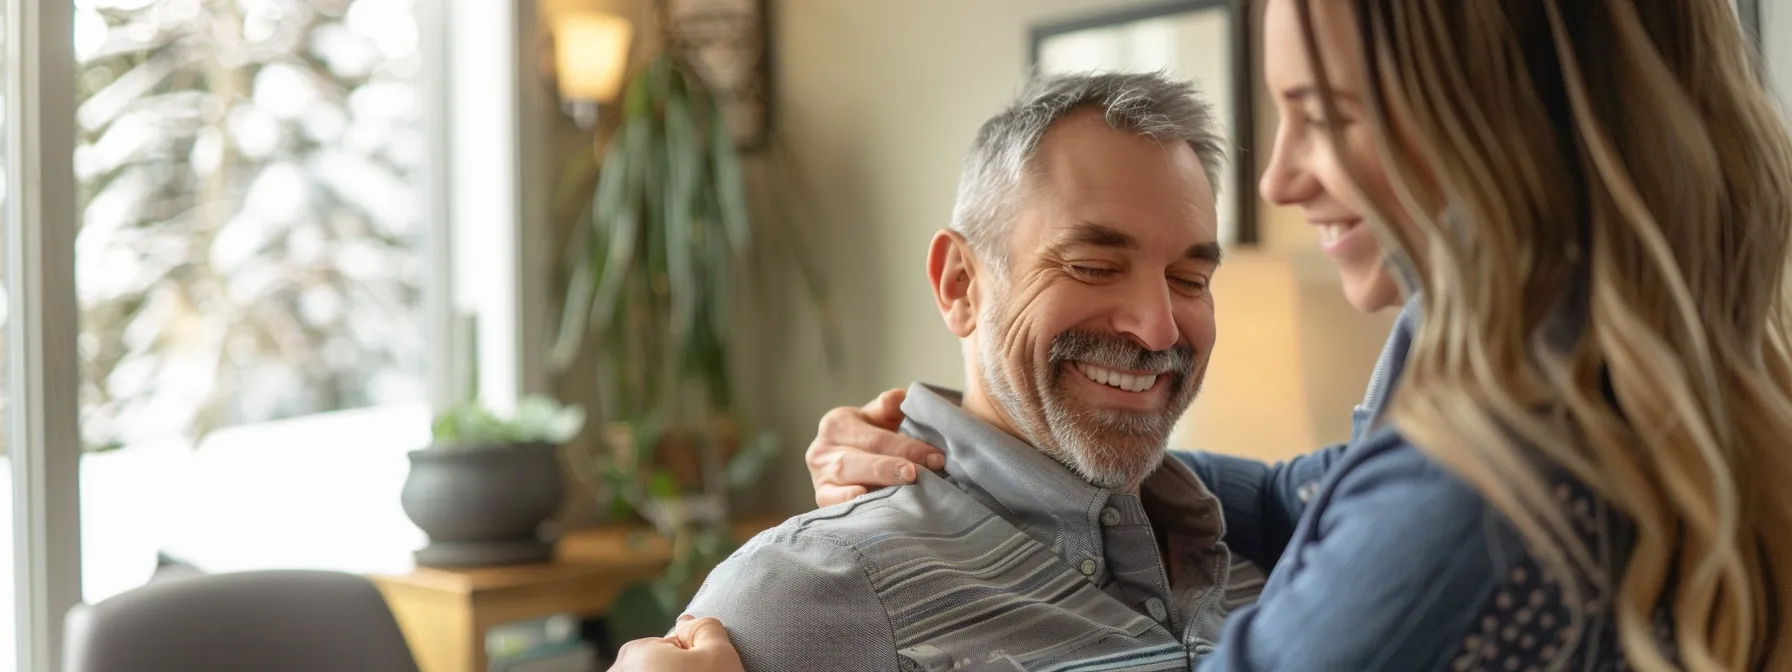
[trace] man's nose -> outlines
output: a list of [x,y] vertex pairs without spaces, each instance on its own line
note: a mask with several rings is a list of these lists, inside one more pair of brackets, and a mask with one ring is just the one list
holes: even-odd
[[1174,316],[1171,293],[1166,282],[1161,280],[1154,282],[1142,278],[1130,283],[1132,288],[1123,308],[1115,314],[1113,327],[1117,333],[1125,335],[1136,341],[1140,346],[1152,351],[1167,350],[1179,340],[1179,333]]

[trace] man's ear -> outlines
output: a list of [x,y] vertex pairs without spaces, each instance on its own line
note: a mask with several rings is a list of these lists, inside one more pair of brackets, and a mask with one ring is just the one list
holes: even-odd
[[928,274],[938,307],[949,330],[959,338],[968,337],[975,329],[978,312],[976,285],[978,267],[970,245],[958,232],[944,229],[936,233],[931,242],[928,258]]

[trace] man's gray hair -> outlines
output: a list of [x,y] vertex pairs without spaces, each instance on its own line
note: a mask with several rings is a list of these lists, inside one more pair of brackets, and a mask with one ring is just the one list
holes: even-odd
[[950,227],[964,235],[986,260],[1002,269],[1006,264],[1006,236],[1025,173],[1043,137],[1055,122],[1086,106],[1098,107],[1109,126],[1145,135],[1164,143],[1185,142],[1194,150],[1216,195],[1219,189],[1219,173],[1227,150],[1217,125],[1212,107],[1189,82],[1158,74],[1085,73],[1068,75],[1040,75],[1033,78],[1011,105],[983,124],[963,165]]

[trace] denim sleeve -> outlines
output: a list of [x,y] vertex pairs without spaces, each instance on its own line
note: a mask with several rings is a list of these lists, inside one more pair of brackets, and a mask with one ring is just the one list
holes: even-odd
[[1306,504],[1346,448],[1342,443],[1271,465],[1257,460],[1202,451],[1173,451],[1173,455],[1191,468],[1220,500],[1226,525],[1226,542],[1231,551],[1265,568],[1274,567],[1286,547]]
[[1342,464],[1330,490],[1313,504],[1315,517],[1303,525],[1258,603],[1232,616],[1212,657],[1202,661],[1202,671],[1313,670],[1441,670],[1461,647],[1477,613],[1493,589],[1496,559],[1515,550],[1516,539],[1476,492],[1405,444],[1368,455],[1354,455]]
[[727,628],[747,672],[771,672],[787,670],[837,670],[894,671],[899,669],[890,619],[872,586],[857,551],[833,540],[779,528],[760,534],[711,572],[685,613],[719,618]]

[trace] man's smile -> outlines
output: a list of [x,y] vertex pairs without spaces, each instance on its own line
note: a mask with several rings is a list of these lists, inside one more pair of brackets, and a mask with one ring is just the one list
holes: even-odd
[[1172,372],[1157,373],[1146,371],[1120,371],[1082,362],[1072,362],[1066,365],[1077,373],[1068,376],[1073,394],[1099,407],[1131,411],[1161,411],[1168,401],[1170,389],[1177,376]]

